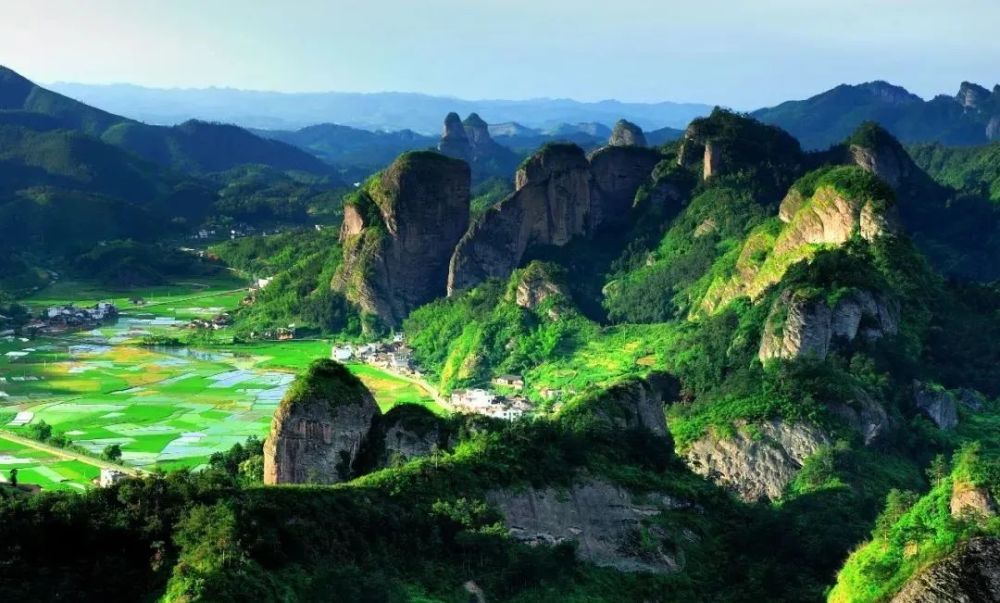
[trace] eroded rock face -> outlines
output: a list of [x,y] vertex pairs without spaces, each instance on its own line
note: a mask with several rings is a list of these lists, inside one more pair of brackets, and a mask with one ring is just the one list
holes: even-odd
[[807,297],[791,290],[786,290],[775,302],[766,323],[758,355],[762,363],[776,358],[793,359],[807,357],[824,359],[838,341],[853,342],[859,335],[867,341],[873,341],[898,332],[899,316],[899,306],[882,295],[856,289],[840,297],[832,307],[826,298]]
[[591,412],[605,420],[608,428],[617,431],[636,429],[646,429],[659,438],[669,441],[670,437],[667,429],[664,412],[666,404],[677,399],[679,395],[680,384],[674,377],[665,373],[652,373],[644,379],[633,379],[614,385],[601,395],[600,401],[591,408]]
[[568,296],[568,291],[563,282],[563,276],[558,271],[557,267],[539,262],[532,262],[521,272],[514,291],[514,298],[517,305],[525,309],[534,310],[546,300],[554,296]]
[[476,221],[458,244],[451,259],[448,288],[449,295],[472,287],[488,278],[507,278],[519,264],[530,247],[545,245],[562,246],[577,236],[591,236],[601,228],[615,225],[626,219],[637,189],[647,180],[659,157],[655,151],[631,147],[609,147],[595,152],[589,160],[578,146],[566,144],[550,144],[528,159],[515,175],[515,192]]
[[269,485],[310,483],[331,484],[350,479],[355,462],[371,428],[373,420],[380,412],[372,395],[362,383],[341,365],[329,360],[321,360],[311,365],[307,372],[298,378],[280,404],[272,420],[271,431],[264,444],[264,483]]
[[[602,480],[591,479],[574,485],[567,490],[530,488],[522,491],[497,490],[487,494],[487,501],[497,508],[503,516],[511,537],[531,546],[546,545],[550,546],[565,542],[576,542],[578,557],[596,565],[626,572],[674,573],[683,569],[685,561],[682,549],[676,543],[694,539],[694,532],[682,530],[674,535],[659,526],[647,525],[647,521],[668,510],[690,508],[690,503],[662,494],[646,495],[640,502],[624,489]],[[640,531],[645,526],[646,536],[654,541],[654,547],[639,545]]]
[[449,262],[454,247],[469,225],[470,173],[467,164],[432,152],[406,153],[378,176],[376,182],[345,206],[345,219],[340,233],[345,258],[332,285],[367,312],[376,315],[387,325],[396,326],[415,308],[446,294]]
[[830,407],[831,412],[842,418],[851,427],[861,435],[866,446],[876,445],[893,427],[893,422],[883,406],[862,389],[856,388],[851,393],[851,398],[847,402]]
[[987,139],[992,142],[1000,139],[1000,116],[994,116],[989,120],[985,131]]
[[856,228],[865,240],[874,240],[877,236],[898,234],[900,228],[898,217],[893,207],[886,209],[877,208],[872,202],[848,198],[833,187],[825,186],[819,188],[808,201],[797,191],[790,192],[783,201],[779,209],[779,218],[790,225],[775,246],[775,253],[783,253],[805,244],[842,244],[848,241]]
[[649,180],[651,174],[661,158],[657,151],[630,144],[629,146],[607,146],[592,153],[589,158],[592,181],[592,202],[593,220],[595,227],[606,228],[626,223],[638,189],[641,185]]
[[975,486],[971,483],[956,481],[953,485],[953,490],[950,502],[950,511],[952,516],[958,518],[974,518],[983,519],[995,516],[997,512],[997,504],[989,490],[981,486]]
[[946,430],[953,429],[958,423],[957,403],[954,396],[946,390],[923,383],[919,381],[914,381],[914,404],[920,410],[941,429]]
[[611,146],[616,146],[620,147],[625,146],[647,146],[647,142],[644,133],[638,125],[623,119],[615,124],[610,138],[608,144]]
[[971,539],[960,545],[955,553],[929,567],[910,580],[892,600],[893,603],[987,603],[1000,601],[1000,539],[983,537]]
[[709,434],[692,443],[682,454],[689,467],[695,472],[730,490],[747,503],[764,499],[774,501],[779,499],[806,459],[831,442],[830,438],[819,428],[805,424],[791,424],[778,420],[762,422],[749,427],[745,424],[739,425],[734,437],[722,438]]
[[432,454],[437,449],[447,449],[449,437],[441,420],[424,407],[410,404],[403,404],[390,409],[382,418],[380,427],[383,433],[383,442],[382,466],[387,466]]

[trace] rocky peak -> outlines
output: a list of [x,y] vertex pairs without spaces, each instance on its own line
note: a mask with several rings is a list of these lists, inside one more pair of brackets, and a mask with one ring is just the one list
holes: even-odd
[[966,81],[961,83],[959,91],[955,98],[960,105],[967,110],[975,111],[981,109],[990,97],[990,91],[980,85]]
[[872,122],[868,122],[859,127],[848,142],[851,159],[855,164],[879,178],[896,190],[909,178],[918,171],[909,155],[896,138],[883,128]]
[[469,225],[470,171],[466,163],[432,152],[415,152],[402,155],[345,205],[345,217],[341,232],[345,258],[332,284],[366,312],[376,315],[387,325],[398,325],[408,313],[418,306],[445,295],[447,289],[448,265],[452,251]]
[[546,245],[563,246],[575,237],[593,235],[603,228],[609,228],[627,220],[637,189],[649,178],[660,157],[655,150],[637,147],[605,147],[588,158],[576,144],[547,144],[526,160],[516,172],[514,193],[482,216],[469,230],[459,243],[451,260],[448,290],[449,294],[469,288],[489,278],[507,278],[520,264],[528,248]]
[[916,102],[922,102],[922,99],[903,88],[884,81],[874,81],[860,86],[869,91],[874,97],[887,104],[904,104]]
[[550,179],[559,177],[568,173],[587,170],[589,166],[585,153],[580,147],[574,144],[552,143],[544,146],[525,161],[518,169],[515,175],[515,188],[518,190],[530,184],[542,184]]
[[281,402],[272,420],[271,429],[264,446],[264,482],[269,485],[296,483],[335,483],[349,479],[352,475],[355,463],[379,410],[372,395],[364,385],[343,366],[330,360],[320,360],[313,363],[304,374],[298,377]]
[[447,115],[444,122],[444,126],[442,136],[438,146],[438,150],[447,156],[466,161],[471,161],[472,157],[472,146],[460,117],[456,113],[452,112]]
[[471,113],[462,123],[466,135],[473,146],[485,144],[493,142],[489,130],[489,125],[476,113]]
[[615,123],[608,145],[613,146],[646,146],[647,142],[644,134],[641,128],[637,125],[626,120],[622,119]]

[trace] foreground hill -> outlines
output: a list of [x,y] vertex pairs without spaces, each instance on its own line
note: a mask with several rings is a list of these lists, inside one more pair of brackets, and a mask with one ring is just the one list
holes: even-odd
[[224,170],[243,164],[264,164],[283,170],[300,170],[321,174],[331,173],[331,168],[315,157],[289,145],[263,139],[237,127],[191,120],[175,127],[151,126],[106,112],[41,87],[5,67],[0,67],[0,119],[5,123],[18,122],[36,129],[64,129],[75,130],[122,148],[161,165],[189,172],[207,172]]
[[963,82],[956,96],[940,95],[928,101],[886,82],[877,81],[858,85],[842,85],[805,100],[786,102],[776,106],[755,111],[752,115],[763,122],[780,126],[798,138],[806,149],[823,149],[844,139],[864,121],[873,121],[879,123],[905,144],[936,142],[947,145],[978,145],[1000,138],[1000,87],[995,87],[992,92],[976,84]]

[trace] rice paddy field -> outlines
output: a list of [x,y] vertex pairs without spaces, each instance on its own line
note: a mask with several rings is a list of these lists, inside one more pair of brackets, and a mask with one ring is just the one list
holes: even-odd
[[[168,299],[146,294],[147,306],[131,307],[126,300],[132,293],[111,297],[100,291],[78,290],[78,296],[49,296],[28,300],[35,305],[52,305],[74,301],[79,305],[115,298],[123,315],[116,322],[94,330],[32,339],[0,338],[0,432],[23,435],[31,424],[44,421],[94,455],[110,444],[119,444],[123,450],[122,464],[143,469],[200,468],[214,452],[225,450],[250,436],[265,437],[276,408],[296,373],[315,359],[329,356],[332,343],[323,339],[205,347],[144,347],[138,343],[150,333],[183,333],[182,328],[190,318],[234,308],[243,296],[243,291],[216,289],[172,291]],[[7,440],[0,435],[0,476],[7,478],[10,468],[18,468],[18,483],[39,485],[46,489],[86,488],[99,472],[98,466]],[[366,365],[353,364],[348,367],[370,387],[383,410],[404,402],[424,404],[441,413],[431,397],[416,384]]]

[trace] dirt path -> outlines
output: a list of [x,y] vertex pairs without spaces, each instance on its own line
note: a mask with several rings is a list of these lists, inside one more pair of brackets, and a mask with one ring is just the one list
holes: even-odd
[[5,431],[0,431],[0,438],[28,447],[45,452],[54,456],[68,460],[75,460],[100,468],[114,469],[133,476],[139,476],[143,474],[142,470],[102,460],[83,454],[49,445],[27,438],[15,435]]

